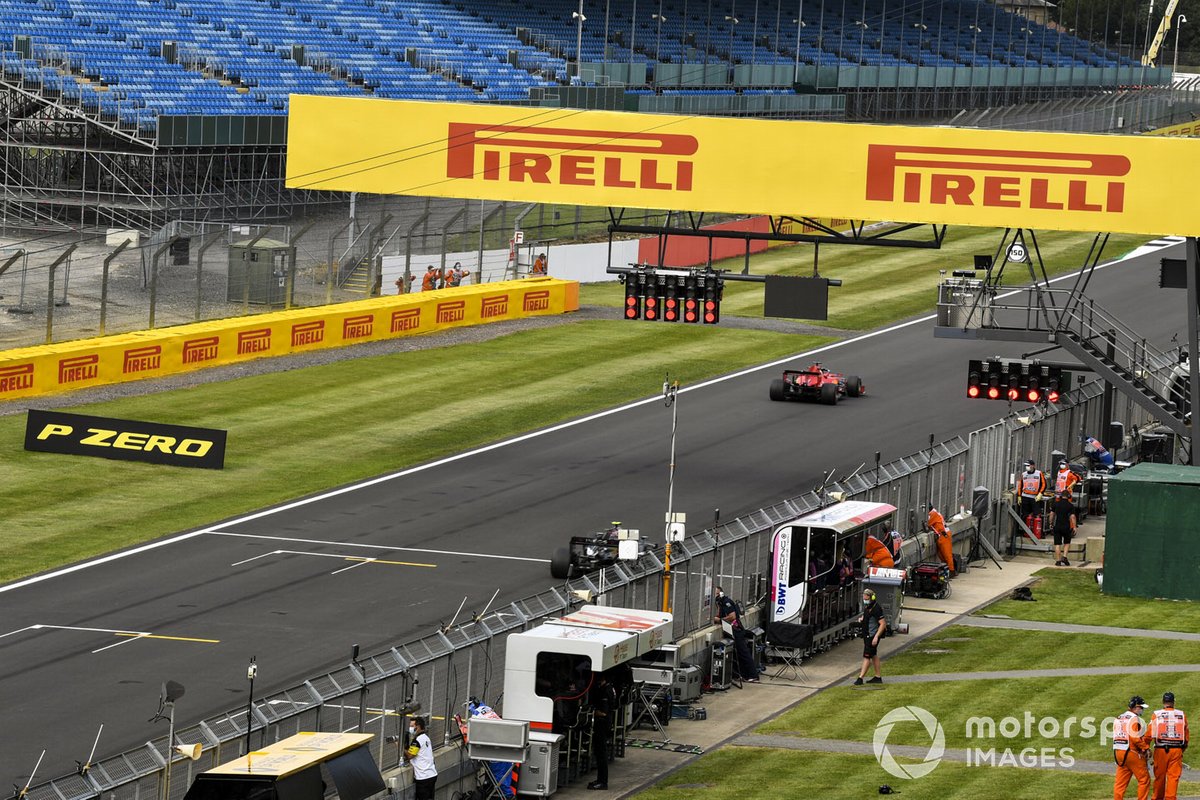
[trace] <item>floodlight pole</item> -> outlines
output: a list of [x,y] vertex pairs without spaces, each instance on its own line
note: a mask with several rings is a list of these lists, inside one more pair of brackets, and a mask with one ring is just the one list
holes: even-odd
[[676,402],[679,385],[678,381],[670,382],[668,377],[663,384],[663,394],[666,406],[672,410],[671,447],[669,466],[669,479],[668,502],[665,527],[665,548],[662,609],[666,613],[671,613],[670,591],[671,587],[670,568],[670,559],[672,538],[673,514],[673,491],[675,468],[677,420],[678,407]]

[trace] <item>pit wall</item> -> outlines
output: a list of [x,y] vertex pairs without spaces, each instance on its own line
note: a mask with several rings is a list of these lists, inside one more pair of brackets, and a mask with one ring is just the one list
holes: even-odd
[[529,279],[468,286],[410,295],[387,296],[331,306],[287,310],[237,318],[4,351],[0,351],[0,402],[163,376],[263,358],[425,334],[453,328],[576,311],[579,307],[579,283],[552,278]]

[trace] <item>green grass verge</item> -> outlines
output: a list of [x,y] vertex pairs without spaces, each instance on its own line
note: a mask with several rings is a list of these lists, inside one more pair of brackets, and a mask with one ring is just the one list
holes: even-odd
[[1106,595],[1099,592],[1091,571],[1047,568],[1036,573],[1038,581],[1031,587],[1037,602],[999,601],[982,610],[979,614],[1004,615],[1015,619],[1200,633],[1200,604],[1167,600],[1154,600]]
[[[1042,737],[1037,730],[1037,719],[1052,718],[1062,725],[1068,719],[1092,718],[1098,727],[1100,721],[1123,711],[1128,698],[1137,693],[1153,702],[1166,690],[1174,691],[1185,709],[1185,698],[1200,698],[1200,673],[1158,673],[1142,675],[1083,675],[1076,677],[953,681],[923,684],[884,683],[881,688],[830,687],[757,729],[758,733],[870,742],[875,728],[884,714],[896,707],[915,705],[935,714],[945,731],[947,747],[1072,747],[1076,758],[1102,761],[1111,757],[1111,743],[1101,743],[1099,735],[1080,736],[1080,722],[1076,722],[1069,736]],[[1029,738],[1022,729],[1013,739],[983,740],[968,736],[967,720],[973,717],[991,717],[997,724],[1008,716],[1024,722],[1027,712],[1035,722]],[[917,745],[928,744],[928,736],[918,723],[896,725],[888,742]],[[1039,666],[1035,656],[1028,667]]]
[[1200,663],[1200,649],[1195,642],[1144,639],[1128,637],[950,626],[923,640],[888,661],[886,672],[891,675],[907,675],[978,671],[997,671],[1031,669],[1084,668],[1098,666],[1159,665]]
[[[992,254],[999,243],[1002,230],[961,226],[949,228],[943,245],[939,250],[827,245],[819,251],[819,269],[822,277],[843,279],[843,286],[830,289],[828,326],[849,330],[865,330],[929,311],[936,301],[936,287],[941,278],[939,271],[970,268],[975,254]],[[1092,235],[1069,232],[1046,232],[1038,235],[1038,245],[1048,274],[1061,274],[1082,266],[1092,243]],[[814,246],[808,243],[775,248],[751,258],[752,274],[808,275],[812,274]],[[762,316],[762,285],[727,281],[722,306],[722,315]],[[582,286],[581,303],[621,306],[624,290],[614,282]],[[1111,235],[1104,250],[1106,259],[1117,258],[1147,241],[1145,236]],[[1027,267],[1009,264],[1005,268],[1004,285],[1019,285],[1030,281]],[[745,262],[740,257],[716,263],[716,267],[740,272]],[[909,232],[909,238],[927,238],[927,228]]]
[[826,339],[714,327],[632,326],[603,322],[579,322],[511,335],[482,343],[353,360],[91,405],[77,410],[98,415],[231,430],[225,471],[171,469],[136,463],[32,453],[20,449],[25,421],[23,414],[0,418],[0,438],[10,444],[0,471],[0,505],[5,511],[0,531],[0,581],[5,581],[360,479],[378,475],[656,393],[666,372],[686,384],[822,344]]
[[[785,798],[867,798],[877,796],[877,787],[885,783],[900,791],[905,800],[944,800],[948,798],[967,798],[1019,800],[1043,800],[1047,798],[1069,798],[1073,800],[1099,800],[1113,797],[1111,776],[1069,772],[1064,770],[973,767],[945,760],[928,776],[913,780],[900,780],[886,773],[871,756],[823,753],[756,747],[726,747],[703,756],[637,796],[641,800],[781,800]],[[1181,796],[1200,792],[1200,783],[1180,783]]]

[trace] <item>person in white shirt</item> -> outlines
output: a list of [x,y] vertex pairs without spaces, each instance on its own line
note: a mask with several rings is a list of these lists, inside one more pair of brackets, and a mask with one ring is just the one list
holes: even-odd
[[426,732],[426,725],[422,717],[414,717],[409,724],[409,745],[407,751],[408,761],[413,770],[415,792],[413,800],[433,800],[437,775],[431,741]]

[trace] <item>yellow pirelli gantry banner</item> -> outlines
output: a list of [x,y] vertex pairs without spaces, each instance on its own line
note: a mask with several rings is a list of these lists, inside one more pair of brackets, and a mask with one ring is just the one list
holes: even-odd
[[433,332],[442,329],[579,310],[578,283],[550,278],[533,278],[405,295],[384,297],[337,305],[293,310],[0,352],[0,400],[49,394],[166,375],[254,359]]
[[1200,218],[1190,206],[1190,189],[1200,183],[1200,143],[1184,139],[720,118],[292,95],[288,129],[287,186],[297,188],[555,203],[778,215],[801,209],[811,216],[946,224],[1182,235],[1200,235]]

